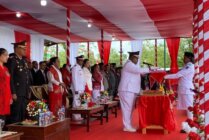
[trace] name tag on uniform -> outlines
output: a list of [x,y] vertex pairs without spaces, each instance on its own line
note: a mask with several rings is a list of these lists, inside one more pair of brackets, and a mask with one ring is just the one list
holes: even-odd
[[82,75],[82,70],[79,70],[79,75]]

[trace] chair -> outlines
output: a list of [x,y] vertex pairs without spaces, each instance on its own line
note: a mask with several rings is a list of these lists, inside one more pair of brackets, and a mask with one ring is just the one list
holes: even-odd
[[31,86],[30,88],[33,95],[35,99],[42,100],[43,99],[47,100],[48,98],[48,92],[44,86]]
[[41,86],[45,89],[45,90],[48,96],[48,85],[46,84]]

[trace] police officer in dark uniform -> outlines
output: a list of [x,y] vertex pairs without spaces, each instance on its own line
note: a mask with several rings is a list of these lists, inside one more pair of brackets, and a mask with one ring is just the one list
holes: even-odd
[[29,75],[29,71],[25,57],[26,51],[26,41],[22,41],[22,42],[15,43],[11,43],[14,45],[14,54],[9,58],[8,63],[7,65],[11,76],[11,91],[13,100],[13,104],[11,106],[11,115],[9,119],[9,123],[14,123],[19,122],[24,120],[26,112],[27,100],[29,96],[28,94],[29,92],[29,80],[30,82]]

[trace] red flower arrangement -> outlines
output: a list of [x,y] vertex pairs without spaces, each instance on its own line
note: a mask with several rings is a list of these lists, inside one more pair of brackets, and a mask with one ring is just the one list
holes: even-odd
[[83,104],[87,103],[91,101],[91,94],[86,92],[86,93],[80,95],[80,99],[82,105]]
[[194,132],[190,132],[188,136],[189,138],[189,140],[201,140],[201,138],[198,134]]
[[192,107],[188,107],[188,110],[191,112],[193,112],[193,120],[191,119],[187,119],[182,126],[186,128],[181,128],[184,130],[188,133],[188,139],[191,140],[198,140],[205,139],[205,134],[204,129],[205,131],[204,120],[204,115],[201,110],[200,107],[199,103],[200,97],[203,93],[202,93],[195,91],[193,91],[197,94],[194,97],[194,106]]
[[28,103],[30,104],[28,104],[26,109],[28,113],[29,116],[34,116],[32,117],[36,116],[41,112],[46,112],[48,109],[48,107],[45,100],[40,100],[42,101],[32,101]]
[[188,109],[191,113],[193,111],[193,107],[188,107]]

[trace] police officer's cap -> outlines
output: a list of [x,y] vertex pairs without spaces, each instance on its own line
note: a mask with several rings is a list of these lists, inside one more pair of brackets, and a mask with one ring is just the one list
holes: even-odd
[[138,59],[139,57],[139,55],[140,51],[135,51],[137,52],[128,52],[130,57],[133,56],[137,57]]
[[14,45],[14,48],[20,47],[21,48],[26,48],[27,43],[28,42],[24,40],[24,41],[14,43],[10,43]]
[[81,56],[77,56],[76,59],[77,60],[84,60],[84,55],[79,55]]

